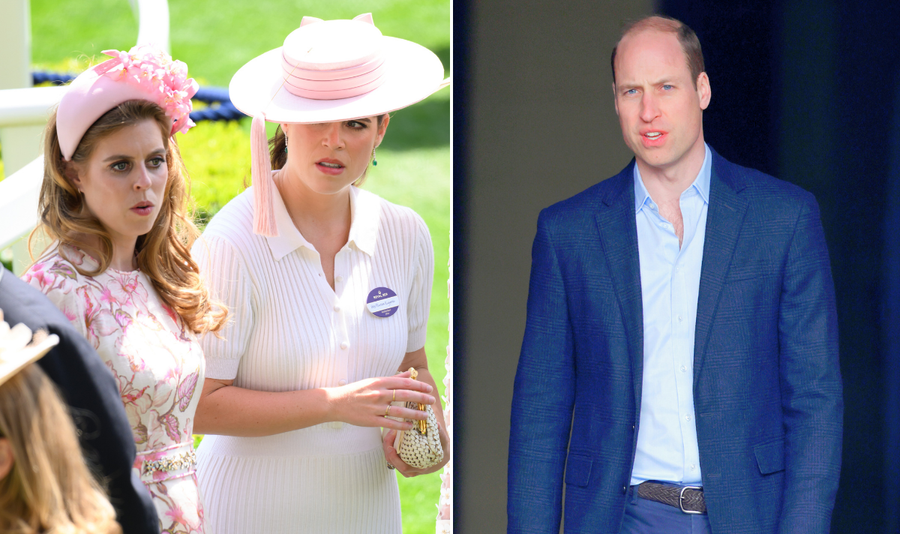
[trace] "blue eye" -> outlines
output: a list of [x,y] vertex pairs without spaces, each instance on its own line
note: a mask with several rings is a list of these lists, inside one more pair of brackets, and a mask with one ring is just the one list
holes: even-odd
[[675,88],[671,85],[667,84],[662,86],[663,90],[667,91],[672,89]]
[[632,95],[637,93],[637,90],[635,89],[629,89],[624,92],[625,95]]

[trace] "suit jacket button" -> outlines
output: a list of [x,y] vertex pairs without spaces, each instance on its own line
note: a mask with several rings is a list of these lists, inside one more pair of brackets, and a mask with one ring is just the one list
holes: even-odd
[[626,494],[627,492],[627,486],[624,486],[623,484],[622,490],[623,494]]

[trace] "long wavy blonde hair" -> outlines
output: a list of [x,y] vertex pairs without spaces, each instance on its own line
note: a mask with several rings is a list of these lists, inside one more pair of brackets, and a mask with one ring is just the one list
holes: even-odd
[[[191,330],[197,333],[221,330],[227,318],[227,309],[223,304],[211,302],[208,292],[199,275],[199,269],[189,250],[200,233],[189,216],[189,180],[175,139],[169,137],[169,121],[162,109],[154,103],[142,100],[131,100],[118,105],[99,118],[85,133],[72,157],[72,162],[85,162],[104,138],[125,127],[147,120],[154,120],[159,126],[166,150],[168,179],[157,219],[150,232],[138,237],[135,249],[137,266],[149,278],[163,302],[174,310]],[[83,276],[95,276],[107,270],[112,260],[113,243],[108,230],[86,207],[83,196],[66,177],[66,164],[61,153],[56,128],[56,110],[50,116],[44,137],[44,175],[38,204],[42,224],[29,237],[29,250],[37,232],[42,231],[52,241],[58,242],[58,249],[64,258],[66,245],[78,247],[98,260],[99,266],[96,271],[88,271],[70,261]],[[83,239],[84,234],[99,237],[100,247],[94,246]]]
[[15,461],[11,469],[0,482],[0,532],[20,534],[119,534],[123,531],[115,519],[115,512],[98,483],[92,477],[81,454],[75,427],[55,387],[35,363],[24,368],[0,387],[0,434],[10,443]]

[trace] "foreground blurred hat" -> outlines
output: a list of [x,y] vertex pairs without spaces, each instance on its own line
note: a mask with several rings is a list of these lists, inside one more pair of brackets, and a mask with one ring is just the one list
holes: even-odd
[[59,338],[55,335],[48,335],[41,331],[32,336],[31,330],[23,324],[19,324],[11,328],[3,319],[2,309],[0,312],[0,386],[27,365],[37,360],[44,355],[53,347],[59,343]]
[[407,40],[385,36],[375,27],[371,13],[367,13],[350,20],[323,20],[307,16],[303,18],[299,28],[287,36],[283,46],[260,55],[241,67],[231,80],[229,91],[232,102],[239,110],[253,117],[251,132],[252,166],[255,204],[254,232],[270,236],[276,234],[272,204],[272,181],[264,125],[264,121],[283,123],[313,123],[334,122],[379,115],[403,108],[422,100],[450,82],[443,80],[443,67],[438,57],[427,48]]
[[70,160],[82,138],[93,123],[107,112],[122,103],[131,100],[147,100],[160,106],[171,121],[170,136],[177,132],[186,133],[194,124],[189,117],[192,107],[191,99],[198,90],[198,84],[191,78],[187,78],[187,66],[183,62],[175,60],[157,48],[147,45],[140,45],[128,51],[106,50],[102,53],[113,57],[82,73],[74,79],[61,99],[57,112],[57,133],[62,154],[66,161]]

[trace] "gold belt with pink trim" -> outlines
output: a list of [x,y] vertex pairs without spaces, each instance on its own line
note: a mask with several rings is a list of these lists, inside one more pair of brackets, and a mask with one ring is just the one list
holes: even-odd
[[145,451],[137,454],[134,467],[139,470],[142,481],[146,483],[172,479],[193,474],[196,463],[196,455],[192,442],[186,442],[166,449]]

